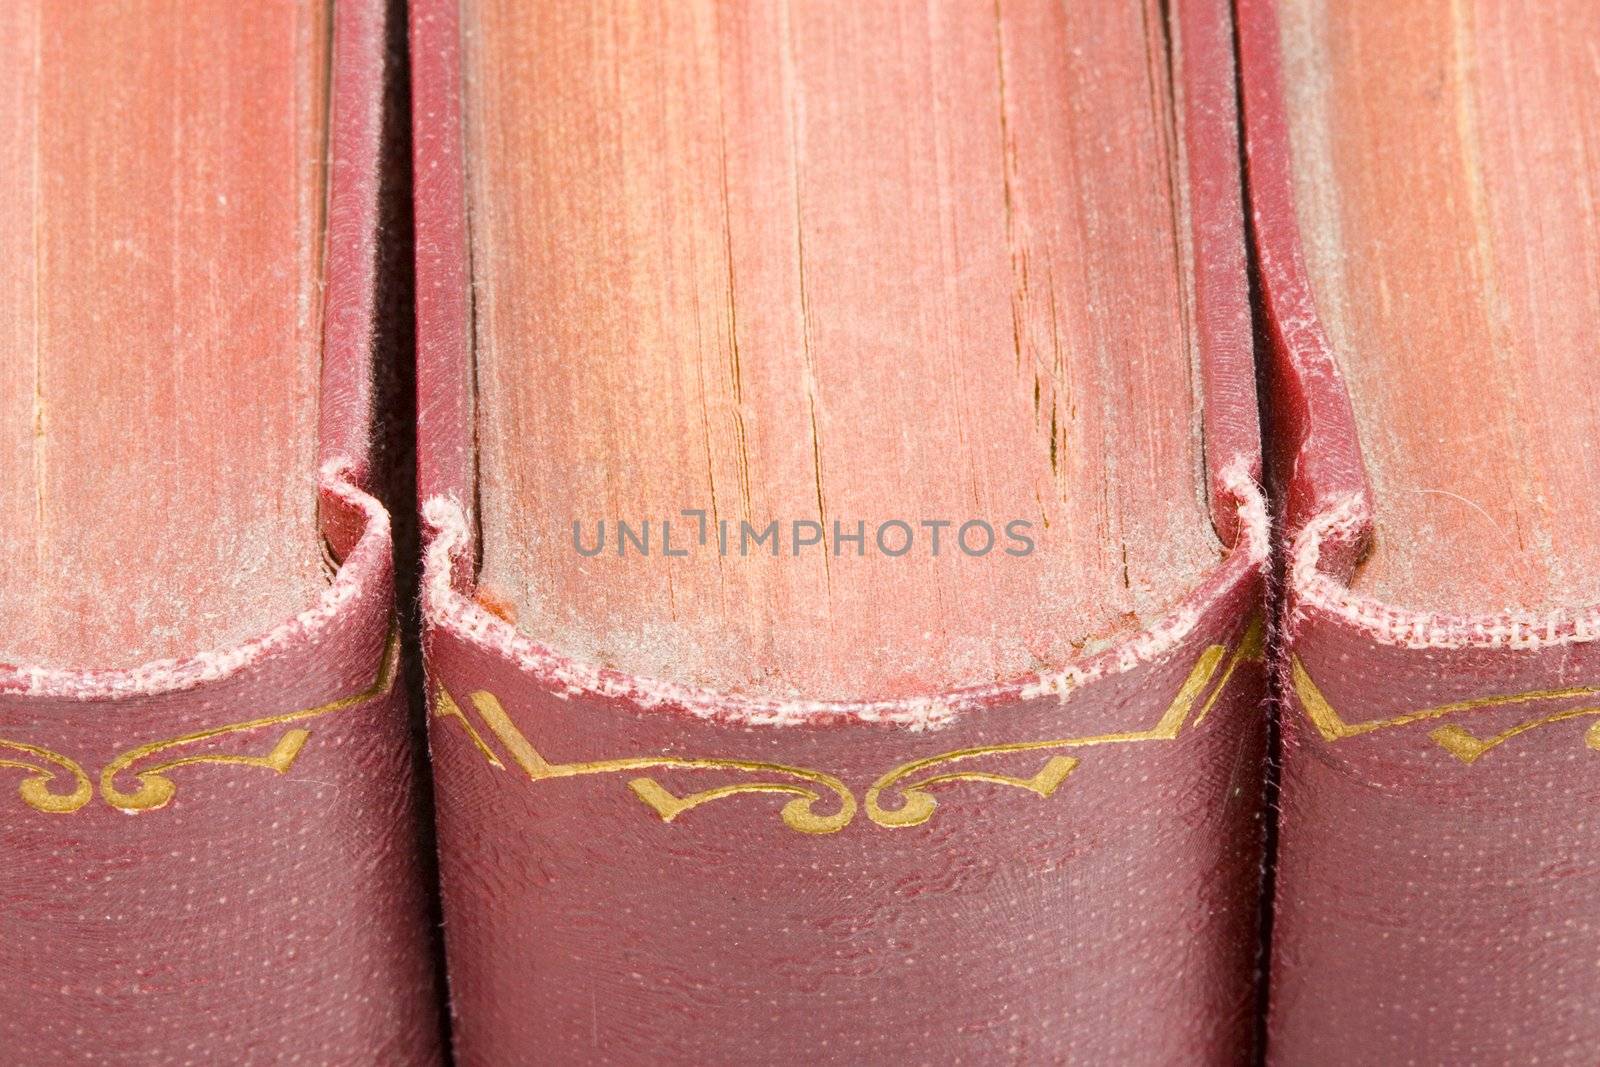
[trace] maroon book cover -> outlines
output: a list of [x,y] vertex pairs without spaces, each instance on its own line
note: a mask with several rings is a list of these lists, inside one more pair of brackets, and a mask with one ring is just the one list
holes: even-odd
[[1243,0],[1238,8],[1250,199],[1268,329],[1273,465],[1281,473],[1286,522],[1281,800],[1268,1026],[1268,1059],[1286,1064],[1592,1062],[1600,1045],[1600,1004],[1593,995],[1600,931],[1589,915],[1600,888],[1593,806],[1600,783],[1597,527],[1600,485],[1580,443],[1593,435],[1594,355],[1600,324],[1594,293],[1593,163],[1596,11],[1590,3],[1354,5],[1343,11]]
[[[6,1063],[440,1063],[429,893],[418,830],[416,756],[398,656],[390,518],[373,494],[374,352],[387,20],[382,2],[185,5],[152,12],[24,3],[7,8],[6,46],[34,56],[5,66],[21,123],[1,165],[10,221],[27,220],[28,246],[8,250],[6,282],[31,272],[32,286],[4,287],[6,321],[31,330],[30,389],[6,392],[32,410],[0,429],[19,427],[31,460],[6,465],[5,534],[38,549],[8,555],[0,682],[0,1060]],[[272,473],[301,526],[273,524],[248,557],[212,550],[273,504],[232,495],[245,472],[282,452],[306,456],[305,466]],[[273,622],[283,546],[306,562],[304,599]]]
[[[1267,528],[1245,278],[1231,24],[1225,4],[1011,6],[900,30],[851,5],[654,14],[422,0],[411,6],[419,310],[419,459],[425,546],[424,635],[455,1052],[460,1063],[820,1061],[1238,1062],[1248,1058],[1255,1030]],[[1053,579],[996,558],[990,588],[1010,599],[965,610],[962,559],[866,561],[833,520],[879,519],[879,539],[907,503],[959,489],[990,431],[1028,445],[1006,469],[1043,472],[1041,551],[1066,544],[1080,577]],[[1132,533],[1119,548],[1102,493],[1155,493],[1164,551],[1193,569],[1143,585],[1148,556]],[[809,508],[794,550],[754,577],[750,552],[716,551],[786,506]],[[1042,651],[1017,667],[951,671],[950,636],[972,628]],[[878,652],[903,636],[939,644],[938,664],[894,674]],[[801,609],[829,597],[835,638],[817,654]],[[739,627],[748,613],[765,618],[764,644]],[[1049,644],[1080,625],[1092,630],[1069,649]]]

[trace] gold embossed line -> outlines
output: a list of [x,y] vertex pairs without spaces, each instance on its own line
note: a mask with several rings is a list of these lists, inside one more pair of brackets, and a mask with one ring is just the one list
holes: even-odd
[[[289,770],[312,735],[310,730],[298,726],[281,734],[266,753],[257,755],[208,752],[168,759],[149,766],[139,766],[153,756],[227,736],[328,717],[390,693],[398,671],[399,631],[392,628],[374,681],[358,693],[310,708],[224,725],[128,748],[105,765],[98,776],[99,791],[106,804],[125,812],[135,813],[161,808],[171,801],[177,789],[169,774],[182,767],[205,764],[260,767],[282,774]],[[26,773],[18,791],[25,804],[44,813],[70,813],[82,809],[94,796],[94,782],[79,763],[68,756],[37,746],[0,738],[0,752],[13,754],[0,759],[0,767],[20,769]],[[118,785],[119,776],[127,774],[139,784],[128,791]]]
[[[1208,646],[1200,655],[1171,702],[1151,727],[1139,730],[1048,740],[1015,742],[950,751],[902,763],[876,779],[864,794],[863,805],[870,821],[887,829],[914,826],[928,821],[938,804],[933,791],[962,782],[1005,785],[1048,799],[1080,763],[1077,757],[1056,752],[1032,775],[1020,776],[972,766],[974,762],[1034,752],[1176,739],[1202,696],[1206,698],[1193,722],[1197,725],[1208,714],[1242,662],[1260,662],[1263,652],[1261,621],[1251,621],[1231,655],[1223,645]],[[784,794],[792,797],[779,814],[789,828],[811,834],[835,833],[851,823],[857,811],[855,794],[838,776],[817,770],[768,762],[733,759],[651,756],[552,764],[527,739],[492,692],[478,689],[469,695],[467,703],[512,761],[532,782],[586,775],[672,770],[733,772],[763,779],[730,783],[679,797],[648,775],[630,778],[628,787],[666,823],[705,803],[742,794]],[[490,766],[505,770],[506,764],[443,685],[435,689],[434,716],[454,721]],[[830,793],[837,802],[818,812]]]
[[[1291,677],[1295,692],[1308,719],[1326,741],[1333,742],[1356,736],[1468,712],[1545,701],[1566,700],[1600,695],[1600,688],[1585,686],[1525,691],[1521,693],[1482,697],[1442,704],[1381,719],[1352,722],[1345,720],[1325,697],[1298,656],[1291,657]],[[1428,737],[1462,763],[1472,764],[1497,747],[1531,730],[1581,718],[1600,718],[1600,706],[1582,706],[1531,718],[1493,735],[1481,737],[1454,722],[1434,728]],[[1600,752],[1600,721],[1585,731],[1585,744]]]
[[[819,835],[843,829],[853,818],[857,807],[854,795],[837,777],[815,770],[765,762],[715,758],[642,757],[567,763],[549,763],[514,724],[495,695],[480,689],[469,696],[473,708],[523,772],[534,782],[577,776],[657,770],[730,771],[786,780],[735,783],[679,797],[667,790],[651,777],[635,777],[627,783],[637,796],[668,823],[690,809],[721,798],[747,793],[786,794],[793,797],[781,810],[781,819],[794,830]],[[477,747],[494,767],[504,767],[443,686],[436,690],[435,715],[460,721]],[[826,792],[838,799],[837,811],[816,811]]]
[[[923,777],[923,772],[934,768],[1020,752],[1174,740],[1183,729],[1197,701],[1211,690],[1192,726],[1198,726],[1214,706],[1241,663],[1262,661],[1264,652],[1262,620],[1254,618],[1230,656],[1223,645],[1210,645],[1202,652],[1174,698],[1153,727],[1143,730],[1042,741],[1019,742],[958,750],[902,764],[877,779],[867,790],[863,801],[869,818],[885,827],[916,826],[930,819],[938,803],[930,789],[952,783],[973,782],[1005,785],[1025,790],[1043,798],[1049,798],[1081,762],[1074,756],[1052,755],[1036,773],[1025,778],[980,770],[947,771]],[[886,808],[882,802],[885,791],[898,791],[900,805]]]

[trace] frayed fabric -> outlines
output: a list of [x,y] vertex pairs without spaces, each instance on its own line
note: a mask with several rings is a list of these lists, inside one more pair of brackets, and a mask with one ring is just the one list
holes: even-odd
[[1510,610],[1474,615],[1458,615],[1412,611],[1357,593],[1323,568],[1324,549],[1354,546],[1371,527],[1372,517],[1363,495],[1352,493],[1330,501],[1301,529],[1292,546],[1290,573],[1291,608],[1287,622],[1290,633],[1312,612],[1327,615],[1385,645],[1413,649],[1453,649],[1474,648],[1530,650],[1587,643],[1600,638],[1600,606],[1583,609],[1554,609],[1544,612]]
[[422,505],[422,518],[431,535],[425,555],[422,595],[425,624],[507,659],[561,699],[589,693],[647,708],[672,707],[698,717],[749,725],[799,725],[824,717],[865,722],[896,723],[918,731],[950,727],[962,714],[997,704],[1054,695],[1063,702],[1089,683],[1160,660],[1183,645],[1212,604],[1248,572],[1265,573],[1269,556],[1270,529],[1264,496],[1243,457],[1224,468],[1223,479],[1236,504],[1241,535],[1239,544],[1199,587],[1148,629],[1118,640],[1077,664],[1014,681],[932,695],[875,701],[827,701],[766,699],[722,692],[633,675],[576,660],[531,639],[460,592],[452,582],[453,567],[471,541],[466,512],[459,502],[444,496],[431,497]]
[[319,470],[319,487],[323,494],[360,516],[364,525],[354,546],[314,605],[261,636],[225,648],[202,651],[186,658],[167,658],[120,670],[55,668],[0,664],[0,695],[88,700],[102,700],[151,696],[184,691],[232,677],[284,650],[309,643],[372,590],[378,577],[388,572],[392,543],[390,517],[380,502],[355,484],[356,465],[347,459],[327,460]]

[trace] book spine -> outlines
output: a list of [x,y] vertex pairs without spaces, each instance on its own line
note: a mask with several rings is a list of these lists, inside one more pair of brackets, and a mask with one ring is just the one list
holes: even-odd
[[439,497],[431,502],[425,636],[444,910],[457,1061],[465,1065],[580,1061],[779,1062],[803,1049],[824,1062],[1057,1061],[1227,1063],[1246,1058],[1254,1027],[1263,691],[1260,558],[1243,549],[1158,627],[1038,685],[915,702],[802,707],[675,690],[567,661],[522,636],[449,585],[455,555],[466,543],[464,513]]
[[427,896],[416,826],[415,760],[397,668],[388,518],[380,506],[331,465],[324,474],[324,508],[361,534],[320,603],[257,640],[190,659],[113,672],[0,669],[0,974],[0,1059],[17,1063],[65,1062],[83,1053],[130,1061],[436,1063],[438,1042]]
[[1233,1063],[1248,1059],[1256,1023],[1264,686],[1262,606],[1267,548],[1240,227],[1230,22],[1221,3],[1182,5],[1185,108],[1191,222],[1196,260],[1208,485],[1225,559],[1150,627],[1049,675],[987,689],[868,704],[759,700],[665,684],[573,661],[522,633],[475,601],[476,536],[470,285],[460,108],[459,11],[456,0],[420,0],[411,6],[418,207],[419,480],[425,531],[424,641],[456,1061],[467,1066],[553,1062],[782,1062],[803,1054],[820,1062],[1048,1062]]
[[1281,658],[1273,665],[1282,695],[1280,796],[1267,1045],[1270,1063],[1548,1063],[1600,1048],[1600,1015],[1590,993],[1600,929],[1586,914],[1600,889],[1599,833],[1588,812],[1600,786],[1600,610],[1456,616],[1418,613],[1362,596],[1350,588],[1356,565],[1372,536],[1372,506],[1352,409],[1310,291],[1296,224],[1275,10],[1269,0],[1240,0],[1238,14],[1250,197],[1265,311],[1273,455],[1288,536]]
[[316,603],[266,634],[234,646],[125,670],[64,670],[0,664],[0,975],[0,1060],[6,1063],[127,1062],[438,1064],[442,1058],[431,897],[419,826],[418,759],[400,667],[390,516],[368,490],[376,375],[373,367],[383,161],[386,14],[379,0],[340,3],[334,23],[332,153],[320,438],[319,521],[337,569]]
[[1314,573],[1316,540],[1330,533],[1333,516],[1314,523],[1299,537],[1287,626],[1282,764],[1269,1042],[1274,1062],[1554,1062],[1600,1046],[1600,1013],[1592,1004],[1591,983],[1600,935],[1589,914],[1600,888],[1592,805],[1600,786],[1600,617],[1579,621],[1587,636],[1554,635],[1535,620],[1488,622],[1418,618],[1338,593],[1327,575]]

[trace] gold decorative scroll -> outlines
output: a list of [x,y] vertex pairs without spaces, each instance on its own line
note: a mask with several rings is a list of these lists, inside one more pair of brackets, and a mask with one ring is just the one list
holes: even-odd
[[[0,738],[0,752],[22,753],[22,757],[0,757],[0,767],[20,769],[26,774],[18,790],[23,801],[36,810],[53,813],[70,813],[82,808],[93,796],[93,786],[88,776],[77,762],[58,753],[39,747]],[[69,777],[73,787],[70,792],[60,793],[52,791],[52,785],[63,776]]]
[[[1005,785],[1048,799],[1080,764],[1079,758],[1062,752],[1105,745],[1174,740],[1205,696],[1192,725],[1198,725],[1211,710],[1241,662],[1259,662],[1263,657],[1262,626],[1254,619],[1230,654],[1224,645],[1208,645],[1159,719],[1147,729],[1047,740],[1023,741],[955,750],[904,762],[880,776],[866,789],[862,804],[870,821],[885,828],[912,827],[930,820],[938,803],[932,791],[965,782]],[[680,796],[649,776],[633,776],[626,784],[665,823],[700,805],[743,794],[778,794],[790,796],[779,816],[790,829],[809,834],[830,834],[846,828],[859,810],[854,792],[839,777],[822,771],[767,762],[735,759],[647,756],[568,763],[550,763],[517,727],[493,692],[477,689],[466,702],[514,765],[533,783],[578,776],[660,770],[710,771],[743,775],[752,778]],[[433,715],[454,721],[492,768],[503,770],[508,766],[444,686],[436,687]],[[1024,777],[983,769],[981,762],[1027,752],[1050,753],[1035,774]]]
[[[667,823],[686,811],[710,801],[743,793],[777,793],[794,797],[781,809],[781,817],[790,828],[807,833],[829,833],[845,827],[855,816],[857,802],[849,789],[834,776],[813,770],[763,762],[737,760],[660,757],[626,758],[554,765],[545,760],[510,719],[494,694],[480,690],[471,694],[471,703],[486,725],[532,782],[557,778],[658,769],[687,770],[723,770],[785,780],[736,783],[678,798],[650,777],[633,777],[627,785]],[[435,715],[460,720],[477,747],[496,768],[505,768],[442,686],[436,692]],[[813,808],[823,801],[823,790],[839,800],[838,810],[819,814]]]
[[[397,672],[399,649],[398,632],[391,632],[375,681],[359,692],[315,707],[223,725],[129,748],[104,765],[98,776],[99,791],[105,804],[131,814],[158,809],[170,802],[177,790],[170,773],[185,766],[204,764],[260,767],[282,774],[289,770],[311,737],[311,731],[299,726],[283,731],[263,754],[241,754],[208,751],[150,762],[151,757],[197,745],[225,736],[249,733],[319,719],[345,711],[389,693]],[[26,773],[18,791],[25,804],[43,813],[72,813],[84,808],[94,796],[94,782],[76,760],[41,747],[0,738],[0,768],[17,768]],[[117,783],[124,774],[138,785],[126,790]]]
[[[1304,712],[1322,737],[1329,742],[1467,712],[1540,702],[1600,696],[1600,688],[1580,686],[1474,698],[1430,707],[1376,720],[1348,722],[1335,711],[1298,657],[1291,657],[1291,680]],[[1495,748],[1531,730],[1582,718],[1600,718],[1600,704],[1566,708],[1546,715],[1530,718],[1498,733],[1482,738],[1455,722],[1433,728],[1428,737],[1455,758],[1470,765]],[[1585,745],[1600,752],[1600,720],[1584,732]]]

